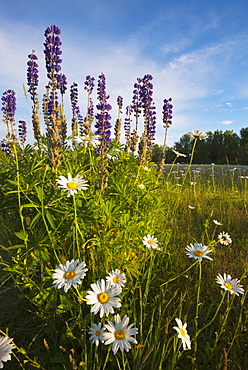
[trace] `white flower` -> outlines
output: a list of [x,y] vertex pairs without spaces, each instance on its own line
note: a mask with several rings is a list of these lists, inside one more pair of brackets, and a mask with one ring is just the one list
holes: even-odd
[[213,259],[207,255],[208,253],[212,252],[212,250],[208,250],[208,246],[202,246],[202,244],[200,244],[194,243],[194,245],[190,243],[190,246],[187,246],[185,251],[186,255],[188,255],[189,258],[194,258],[199,260],[200,263],[204,257],[205,258],[212,261]]
[[194,138],[200,139],[201,140],[209,138],[207,137],[209,136],[205,133],[199,130],[192,130],[192,132],[190,132],[187,134]]
[[90,311],[96,315],[100,310],[100,317],[102,318],[104,314],[114,313],[113,307],[117,308],[121,307],[120,298],[114,297],[121,293],[121,288],[115,284],[112,288],[110,282],[107,283],[102,279],[96,283],[91,284],[92,291],[88,291],[86,297],[88,305],[93,305]]
[[143,170],[149,172],[147,171],[151,171],[150,170],[148,166],[144,166],[143,169]]
[[106,278],[107,283],[110,283],[111,286],[115,286],[116,285],[120,287],[123,287],[126,282],[125,277],[126,279],[126,277],[125,273],[120,273],[122,272],[118,269],[117,269],[108,273],[108,276]]
[[142,243],[149,249],[147,250],[155,249],[161,251],[162,249],[158,247],[158,241],[156,237],[155,239],[155,237],[148,234],[148,235],[143,238]]
[[244,294],[244,289],[241,287],[244,286],[239,284],[238,285],[239,281],[236,277],[236,279],[232,279],[230,275],[226,275],[225,272],[223,278],[221,274],[218,274],[216,278],[217,283],[221,285],[221,288],[225,290],[230,292],[232,295],[233,293],[237,295],[242,294]]
[[92,136],[87,135],[83,136],[76,136],[73,138],[73,142],[75,145],[79,145],[82,144],[87,147],[89,144],[95,147],[100,144],[100,142],[97,136]]
[[177,155],[175,156],[180,157],[181,156],[182,157],[186,157],[186,155],[179,152],[173,149],[171,150]]
[[218,235],[218,241],[221,242],[219,243],[224,245],[227,246],[232,243],[232,240],[229,234],[224,232],[224,231]]
[[195,209],[195,207],[190,205],[188,205],[188,208],[191,209]]
[[53,285],[54,283],[56,288],[61,289],[60,288],[64,287],[64,291],[67,292],[70,287],[72,286],[75,288],[80,284],[82,283],[82,278],[83,280],[85,276],[88,269],[85,269],[86,264],[83,262],[78,265],[79,258],[75,261],[72,259],[71,261],[67,261],[64,265],[60,264],[54,271],[52,278],[55,279],[53,283]]
[[118,350],[123,351],[124,349],[128,352],[131,347],[130,343],[138,344],[137,343],[136,339],[131,336],[138,334],[138,329],[133,327],[135,324],[128,325],[129,321],[129,317],[126,315],[123,317],[122,322],[119,314],[114,316],[115,323],[108,321],[108,324],[105,325],[105,328],[110,332],[104,332],[103,337],[105,341],[105,346],[112,343],[112,349],[114,356]]
[[182,325],[182,321],[180,319],[176,318],[175,317],[176,322],[178,326],[179,327],[173,327],[178,333],[178,339],[179,337],[182,341],[184,351],[186,348],[191,349],[191,344],[190,337],[187,332],[187,323],[184,323],[184,325]]
[[100,341],[103,343],[104,342],[103,337],[103,335],[105,328],[103,328],[101,327],[101,323],[97,324],[93,324],[88,333],[89,334],[91,334],[91,337],[88,339],[90,340],[98,346]]
[[77,194],[77,191],[80,190],[87,190],[88,186],[89,186],[87,180],[86,180],[78,175],[74,178],[72,178],[72,176],[69,172],[68,174],[68,178],[67,178],[63,176],[59,176],[59,179],[55,180],[60,184],[59,187],[61,188],[65,191],[67,191],[67,195],[68,197],[71,195]]
[[143,190],[145,187],[145,185],[143,184],[139,184],[138,187],[139,189]]
[[214,224],[219,225],[217,226],[223,225],[223,224],[215,219],[213,221]]
[[3,368],[4,364],[2,363],[5,362],[9,360],[11,360],[11,350],[15,348],[15,347],[11,342],[13,339],[6,336],[0,336],[0,368]]

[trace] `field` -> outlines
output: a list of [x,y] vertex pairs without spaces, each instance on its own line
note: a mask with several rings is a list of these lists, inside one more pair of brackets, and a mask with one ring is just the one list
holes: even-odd
[[[117,118],[114,139],[111,130],[108,99],[104,74],[99,75],[97,114],[92,115],[92,79],[88,76],[85,83],[88,95],[88,109],[84,120],[78,111],[75,83],[71,88],[72,122],[70,135],[63,108],[62,75],[58,76],[59,52],[59,30],[55,25],[45,31],[45,50],[49,83],[42,104],[46,134],[41,134],[39,106],[34,76],[37,72],[35,54],[29,56],[28,92],[33,103],[31,117],[34,135],[34,144],[25,144],[26,126],[22,120],[17,137],[14,118],[15,96],[12,90],[7,90],[2,99],[3,120],[7,127],[7,135],[0,152],[0,282],[1,286],[0,367],[15,369],[69,370],[74,369],[97,370],[171,370],[176,369],[191,370],[235,370],[248,368],[247,305],[248,238],[247,195],[248,166],[195,166],[191,164],[197,143],[207,135],[200,131],[192,131],[193,148],[189,165],[176,165],[177,153],[173,164],[165,165],[165,146],[158,166],[150,161],[154,137],[153,103],[151,104],[151,75],[138,80],[142,94],[141,104],[136,112],[142,108],[144,131],[140,138],[135,130],[130,134],[129,120],[125,120],[125,145],[120,141],[121,117]],[[172,114],[171,99],[164,99],[164,121],[166,133],[171,124]],[[121,100],[119,96],[118,102],[121,112]]]

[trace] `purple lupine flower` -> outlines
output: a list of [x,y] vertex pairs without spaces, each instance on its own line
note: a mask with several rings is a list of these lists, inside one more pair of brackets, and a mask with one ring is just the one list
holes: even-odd
[[34,99],[38,85],[39,79],[38,72],[39,74],[38,67],[38,63],[36,62],[38,59],[39,58],[35,55],[35,51],[34,50],[31,52],[33,53],[28,55],[29,60],[27,63],[28,68],[27,69],[27,84],[29,87],[28,92],[32,95],[32,99]]
[[131,121],[132,105],[130,105],[126,107],[126,116],[124,122],[124,127],[125,137],[126,141],[125,150],[128,150],[130,147],[130,135],[131,125]]
[[55,116],[57,120],[59,117],[59,111],[58,106],[59,108],[58,96],[56,92],[54,93],[51,92],[49,96],[49,98],[47,106],[47,113],[50,120],[53,120]]
[[123,98],[120,96],[118,96],[117,99],[117,104],[120,112],[122,110],[123,102]]
[[53,78],[57,76],[61,69],[60,65],[62,62],[61,56],[62,52],[59,47],[63,44],[62,43],[59,36],[61,33],[60,29],[57,26],[53,25],[52,26],[47,28],[45,31],[44,35],[46,38],[45,43],[43,44],[45,48],[44,52],[47,72],[47,77],[52,80],[53,80]]
[[63,74],[58,74],[57,77],[57,86],[60,91],[61,95],[64,95],[67,88],[67,83],[66,76]]
[[141,87],[142,79],[138,78],[137,79],[137,83],[134,84],[133,96],[132,103],[132,108],[134,112],[135,117],[139,117],[140,116],[142,103],[141,102]]
[[14,118],[16,109],[16,95],[15,91],[11,90],[6,90],[8,91],[4,92],[2,98],[1,97],[2,102],[2,106],[1,110],[3,111],[4,119],[5,120],[9,122],[10,121],[14,122]]
[[94,115],[94,105],[92,101],[93,100],[90,100],[89,105],[87,108],[87,115],[89,119],[93,119]]
[[85,84],[85,85],[84,89],[90,94],[91,94],[95,85],[94,83],[95,79],[95,78],[90,76],[89,74],[87,77],[86,75],[86,80],[84,84]]
[[151,75],[145,75],[142,80],[141,93],[140,92],[141,98],[142,107],[144,111],[143,116],[144,114],[146,129],[147,134],[146,134],[149,140],[154,140],[156,121],[156,117],[155,108],[152,96],[153,94],[153,86],[151,82],[153,78]]
[[7,155],[5,156],[10,156],[11,150],[10,152],[10,148],[8,144],[4,138],[0,143],[1,147],[1,150]]
[[76,113],[76,108],[78,105],[78,84],[74,82],[71,86],[70,89],[70,94],[71,106],[73,114],[74,116],[77,112]]
[[27,126],[25,121],[23,121],[19,120],[18,130],[19,138],[22,143],[23,144],[24,144],[26,140],[27,130]]
[[172,122],[172,113],[173,105],[171,104],[172,100],[172,98],[168,98],[170,99],[164,99],[163,112],[163,119],[164,127],[168,129],[171,126]]
[[106,94],[106,79],[104,74],[103,73],[99,76],[97,92],[99,102],[96,106],[99,111],[100,111],[96,116],[96,120],[97,122],[95,126],[97,130],[95,134],[99,136],[99,140],[101,141],[101,149],[102,153],[106,151],[105,150],[108,146],[110,141],[112,140],[110,139],[111,133],[111,125],[110,121],[111,117],[108,112],[112,109],[111,105],[107,103],[108,98],[109,100],[109,95]]

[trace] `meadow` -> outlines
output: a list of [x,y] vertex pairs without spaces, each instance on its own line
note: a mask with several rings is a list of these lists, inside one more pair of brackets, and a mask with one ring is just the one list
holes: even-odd
[[[34,52],[29,55],[26,93],[30,95],[32,106],[31,119],[35,144],[25,144],[27,124],[20,120],[17,134],[15,119],[15,93],[11,90],[5,91],[2,100],[3,121],[8,129],[0,153],[0,238],[1,256],[0,287],[1,307],[0,336],[0,368],[58,370],[67,369],[108,370],[169,370],[248,369],[247,304],[248,239],[247,196],[248,166],[194,166],[192,162],[197,142],[206,136],[202,131],[193,131],[191,135],[194,143],[189,163],[184,165],[176,163],[180,153],[175,152],[174,164],[166,165],[166,140],[158,166],[150,160],[155,134],[155,117],[150,74],[136,80],[132,104],[127,108],[124,123],[124,140],[121,140],[122,114],[122,99],[117,97],[119,113],[113,130],[104,73],[99,76],[97,87],[98,103],[94,105],[91,93],[94,86],[92,77],[86,77],[87,110],[84,118],[79,108],[77,85],[73,83],[70,90],[72,115],[70,128],[64,113],[65,76],[61,74],[60,30],[54,25],[45,30],[45,57],[48,81],[42,101],[42,115],[37,91],[38,81],[38,63]],[[166,139],[172,120],[172,99],[164,99],[163,119]],[[41,116],[44,120],[45,134],[41,132]],[[138,135],[137,125],[143,125],[143,133]]]

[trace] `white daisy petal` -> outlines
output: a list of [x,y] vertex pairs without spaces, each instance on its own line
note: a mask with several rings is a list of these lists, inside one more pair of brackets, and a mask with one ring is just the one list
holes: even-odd
[[72,285],[75,288],[80,284],[82,283],[82,278],[83,280],[88,270],[84,267],[86,266],[85,262],[80,263],[80,265],[77,265],[79,260],[77,259],[76,261],[72,260],[73,261],[67,261],[65,265],[60,264],[54,271],[52,278],[54,279],[53,284],[54,284],[56,288],[61,289],[60,288],[64,287],[64,291],[67,292]]
[[173,329],[177,331],[178,335],[178,339],[179,337],[182,341],[184,351],[186,348],[191,349],[191,344],[190,337],[187,332],[187,324],[182,325],[182,321],[179,319],[177,318],[175,319],[178,326],[177,327],[173,327]]
[[68,177],[66,178],[63,176],[59,176],[59,179],[55,180],[58,182],[60,189],[61,187],[63,191],[67,191],[67,195],[68,197],[75,194],[80,190],[87,190],[88,186],[88,181],[86,180],[82,177],[78,175],[77,175],[74,179],[70,173],[68,173]]
[[104,332],[103,337],[105,341],[105,345],[112,343],[112,350],[114,355],[116,354],[118,350],[122,351],[124,350],[128,352],[129,351],[131,347],[130,342],[137,344],[137,343],[136,339],[131,336],[135,335],[139,332],[137,328],[131,328],[136,324],[132,324],[128,326],[129,320],[128,316],[126,315],[124,316],[122,320],[121,319],[119,315],[115,315],[114,320],[115,318],[115,323],[108,321],[108,324],[105,325],[105,328],[110,331],[108,332]]
[[218,274],[216,278],[217,283],[221,285],[221,288],[227,291],[231,294],[233,294],[233,293],[237,295],[241,294],[245,294],[244,293],[243,285],[238,284],[239,282],[239,280],[237,278],[233,279],[232,280],[231,275],[226,275],[224,272],[224,275]]
[[227,246],[232,243],[232,240],[229,234],[224,232],[224,231],[218,235],[218,239],[219,243],[224,245]]
[[208,247],[206,246],[202,246],[202,244],[200,244],[194,243],[194,245],[190,243],[190,246],[187,246],[185,251],[186,255],[190,258],[194,258],[199,260],[200,263],[204,257],[205,258],[212,261],[213,259],[206,254],[213,252],[211,251],[213,250],[208,250]]
[[4,364],[2,363],[11,360],[11,355],[12,351],[15,347],[11,342],[13,339],[6,336],[0,336],[0,368],[3,368]]
[[161,251],[162,249],[158,247],[158,242],[157,238],[155,238],[152,234],[152,236],[148,234],[147,236],[144,236],[142,242],[148,249],[149,250],[155,249]]

